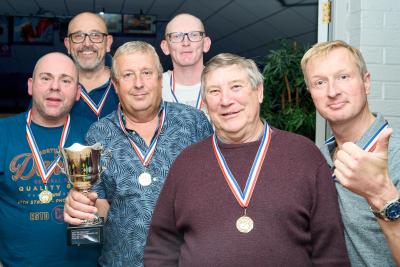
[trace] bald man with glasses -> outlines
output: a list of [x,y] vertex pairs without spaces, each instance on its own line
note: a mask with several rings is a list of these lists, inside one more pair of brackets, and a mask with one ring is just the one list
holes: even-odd
[[172,61],[173,69],[163,73],[163,83],[162,96],[164,101],[176,102],[186,104],[205,111],[200,94],[200,79],[203,68],[203,54],[209,51],[211,44],[211,39],[206,35],[203,23],[200,19],[190,14],[182,13],[174,17],[166,26],[164,38],[161,43],[161,49],[165,55],[170,55]]
[[96,14],[88,12],[84,12],[75,16],[70,22],[68,28],[68,36],[64,38],[64,43],[69,53],[79,70],[79,80],[81,88],[81,96],[79,101],[74,106],[71,112],[76,113],[88,118],[93,122],[107,115],[117,108],[118,98],[111,82],[110,73],[110,66],[106,66],[105,60],[107,55],[110,51],[113,40],[112,36],[108,34],[106,25],[102,17]]

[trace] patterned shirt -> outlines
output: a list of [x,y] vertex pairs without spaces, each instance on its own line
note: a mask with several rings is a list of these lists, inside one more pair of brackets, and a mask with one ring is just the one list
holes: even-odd
[[[165,110],[165,118],[154,153],[148,165],[145,169],[131,144],[129,139],[120,126],[118,111],[115,111],[108,116],[93,124],[88,132],[87,140],[90,145],[98,141],[104,145],[104,157],[102,161],[107,168],[101,177],[101,182],[94,187],[100,198],[106,199],[111,203],[104,229],[104,241],[100,262],[101,266],[143,266],[143,253],[152,213],[165,178],[171,165],[174,160],[184,148],[205,138],[212,134],[212,127],[203,113],[189,106],[175,103],[163,102],[160,111]],[[130,137],[144,154],[148,152],[148,147],[143,139],[134,131],[127,131]],[[146,171],[151,174],[152,178],[151,184],[143,187],[138,180],[139,175]],[[156,133],[153,138],[157,137]]]

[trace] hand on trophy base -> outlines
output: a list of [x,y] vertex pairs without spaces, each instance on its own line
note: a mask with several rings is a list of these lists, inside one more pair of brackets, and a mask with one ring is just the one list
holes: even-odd
[[69,246],[100,245],[103,240],[103,232],[104,218],[95,213],[96,208],[94,206],[97,195],[96,193],[92,192],[85,194],[74,189],[72,189],[67,197],[64,212],[64,218],[66,222],[70,222],[67,227],[67,243]]

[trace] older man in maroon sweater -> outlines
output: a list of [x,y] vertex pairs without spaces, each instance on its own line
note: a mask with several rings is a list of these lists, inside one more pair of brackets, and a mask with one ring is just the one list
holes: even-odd
[[328,266],[349,266],[335,188],[327,164],[317,148],[306,138],[270,127],[259,115],[259,105],[263,99],[263,79],[254,61],[230,54],[221,54],[208,61],[202,75],[202,95],[209,115],[215,127],[215,135],[187,148],[176,160],[170,170],[153,215],[145,253],[145,266]]

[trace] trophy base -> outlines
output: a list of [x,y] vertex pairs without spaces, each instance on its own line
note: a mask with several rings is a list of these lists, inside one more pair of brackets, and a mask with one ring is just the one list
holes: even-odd
[[70,246],[80,246],[101,245],[103,241],[103,222],[98,224],[80,225],[68,225],[67,230],[67,244]]

